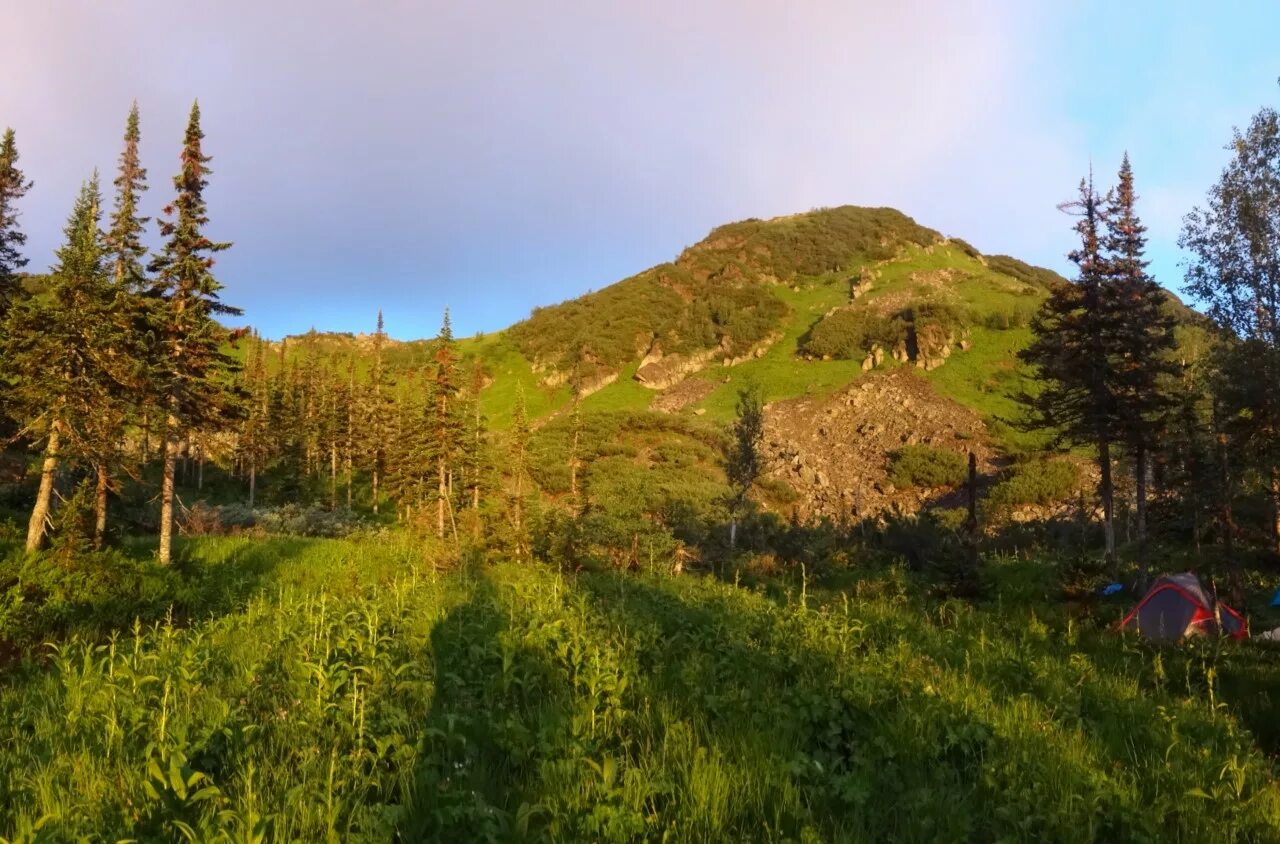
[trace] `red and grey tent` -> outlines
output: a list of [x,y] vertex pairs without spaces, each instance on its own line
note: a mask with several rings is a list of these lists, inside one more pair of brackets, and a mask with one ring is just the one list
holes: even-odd
[[1221,633],[1234,638],[1245,638],[1248,634],[1247,624],[1238,612],[1213,598],[1203,587],[1195,573],[1186,572],[1181,574],[1161,576],[1137,605],[1120,623],[1119,628],[1132,628],[1140,634],[1151,638],[1176,641],[1185,637]]

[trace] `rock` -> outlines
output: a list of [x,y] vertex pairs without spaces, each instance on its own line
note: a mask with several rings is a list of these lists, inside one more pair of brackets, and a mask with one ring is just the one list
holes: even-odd
[[874,356],[870,354],[862,361],[861,370],[865,372],[871,370],[875,367],[876,363]]
[[958,347],[960,351],[968,351],[972,346],[971,341],[967,339],[963,339],[959,342]]

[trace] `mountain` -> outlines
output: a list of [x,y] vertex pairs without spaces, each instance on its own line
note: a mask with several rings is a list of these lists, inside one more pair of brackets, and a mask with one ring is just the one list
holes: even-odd
[[[459,341],[465,364],[481,366],[488,382],[481,403],[493,426],[505,427],[517,390],[523,390],[533,417],[552,428],[576,395],[585,414],[612,412],[675,414],[688,423],[638,427],[700,438],[693,429],[729,421],[741,386],[757,385],[768,405],[767,450],[776,506],[823,517],[925,505],[930,490],[904,489],[889,481],[892,455],[907,446],[978,453],[985,469],[994,470],[1008,455],[1037,451],[1044,440],[1008,424],[1020,414],[1016,395],[1034,387],[1016,357],[1030,340],[1029,319],[1062,276],[1004,255],[985,256],[963,240],[945,237],[893,209],[844,206],[765,220],[753,219],[721,226],[674,259],[577,299],[535,309],[528,319],[499,332]],[[367,336],[313,334],[288,341],[295,350],[308,345],[333,355],[364,355],[372,344]],[[412,371],[429,360],[430,340],[388,344],[386,359],[393,370]],[[1170,297],[1188,332],[1194,333],[1197,315]]]

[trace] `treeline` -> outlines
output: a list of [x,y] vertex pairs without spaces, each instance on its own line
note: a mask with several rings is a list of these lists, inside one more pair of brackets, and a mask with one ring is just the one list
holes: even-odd
[[84,538],[101,548],[109,529],[109,502],[132,482],[158,511],[159,561],[170,563],[175,525],[184,506],[177,492],[183,479],[202,489],[207,457],[232,478],[251,511],[268,482],[271,500],[352,509],[359,495],[361,509],[393,508],[399,520],[416,522],[440,536],[478,535],[482,508],[507,479],[515,491],[502,495],[502,515],[520,531],[529,425],[521,401],[515,411],[511,448],[498,474],[478,397],[486,378],[480,364],[462,366],[446,315],[429,364],[416,373],[391,372],[382,359],[387,340],[380,312],[370,356],[327,357],[304,340],[295,354],[219,322],[241,312],[220,300],[214,257],[231,245],[210,239],[205,194],[212,160],[204,151],[198,104],[191,108],[172,197],[156,222],[162,245],[153,253],[144,245],[150,220],[141,210],[148,179],[139,154],[140,124],[136,103],[129,114],[109,211],[97,172],[84,182],[73,204],[53,266],[47,275],[28,275],[19,203],[33,184],[21,169],[15,132],[6,131],[0,150],[0,449],[22,444],[41,453],[39,479],[25,535],[28,551],[46,545],[60,498],[92,511]]
[[[1238,592],[1241,544],[1280,552],[1280,187],[1280,120],[1270,108],[1262,110],[1228,147],[1233,156],[1204,204],[1186,216],[1180,244],[1188,253],[1185,291],[1205,308],[1208,344],[1201,354],[1190,354],[1180,339],[1170,298],[1147,271],[1145,228],[1136,214],[1134,176],[1126,155],[1113,188],[1099,193],[1091,175],[1080,183],[1078,198],[1062,207],[1077,216],[1078,247],[1068,256],[1078,269],[1073,284],[1059,285],[1032,322],[1034,342],[1020,355],[1040,376],[1039,393],[1023,397],[1028,410],[1027,427],[1052,430],[1061,444],[1089,448],[1096,456],[1106,557],[1116,573],[1115,462],[1127,466],[1134,504],[1135,554],[1140,580],[1147,579],[1149,488],[1157,482],[1164,529],[1173,529],[1198,551],[1206,541],[1218,542]],[[1238,505],[1252,512],[1247,523],[1238,518]],[[1267,501],[1265,517],[1253,504]]]

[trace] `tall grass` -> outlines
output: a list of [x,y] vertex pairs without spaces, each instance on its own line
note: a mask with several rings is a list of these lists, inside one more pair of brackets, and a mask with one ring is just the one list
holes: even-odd
[[[864,573],[835,588],[773,581],[758,591],[704,578],[558,572],[536,565],[437,573],[413,546],[336,540],[260,542],[261,585],[238,606],[197,619],[163,619],[94,638],[72,635],[12,672],[0,689],[0,832],[10,840],[121,839],[254,840],[915,840],[1276,840],[1280,818],[1272,766],[1220,696],[1219,655],[1211,648],[1158,652],[1105,631],[1102,619],[1076,619],[1017,591],[1040,575],[1026,563],[991,563],[994,599],[986,606],[930,600],[898,569]],[[246,551],[234,539],[193,544],[192,564],[233,567]]]

